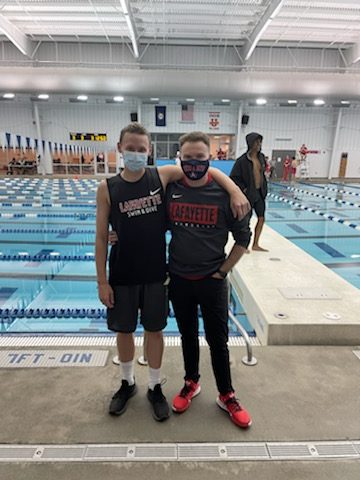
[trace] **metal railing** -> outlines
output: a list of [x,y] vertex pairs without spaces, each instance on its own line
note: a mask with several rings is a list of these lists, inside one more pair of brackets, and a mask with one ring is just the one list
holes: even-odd
[[252,347],[250,342],[250,338],[248,334],[245,329],[237,319],[231,310],[229,308],[228,313],[229,317],[241,334],[244,339],[246,345],[247,351],[247,355],[242,358],[242,362],[246,365],[251,366],[253,366],[257,364],[257,359],[253,356]]

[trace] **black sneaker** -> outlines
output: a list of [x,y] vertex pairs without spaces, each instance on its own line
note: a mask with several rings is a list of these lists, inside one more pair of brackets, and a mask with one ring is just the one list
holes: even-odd
[[154,386],[154,390],[148,389],[147,396],[148,399],[152,405],[153,409],[153,417],[158,421],[163,421],[169,418],[170,414],[170,409],[165,397],[162,392],[161,385],[162,384],[158,384]]
[[120,389],[113,395],[109,408],[109,414],[114,415],[120,415],[125,412],[128,400],[137,393],[137,388],[135,383],[129,387],[128,380],[122,380],[122,384]]

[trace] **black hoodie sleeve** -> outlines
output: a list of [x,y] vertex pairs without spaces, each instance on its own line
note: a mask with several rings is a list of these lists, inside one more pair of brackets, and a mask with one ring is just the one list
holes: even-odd
[[226,212],[228,227],[231,232],[236,244],[241,246],[247,248],[250,242],[251,236],[251,231],[249,225],[251,215],[248,214],[243,218],[241,220],[235,219],[230,208],[230,203],[227,206]]
[[243,174],[242,162],[241,157],[236,160],[236,161],[230,173],[230,177],[239,187],[243,192],[246,190],[246,186],[245,181]]

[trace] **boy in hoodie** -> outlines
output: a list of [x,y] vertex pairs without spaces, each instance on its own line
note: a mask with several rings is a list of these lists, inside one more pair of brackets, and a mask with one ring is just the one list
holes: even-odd
[[263,137],[258,133],[253,132],[246,136],[246,140],[248,148],[247,152],[238,158],[235,163],[230,174],[230,178],[237,184],[247,197],[258,218],[256,225],[252,250],[261,251],[269,251],[259,246],[259,240],[265,220],[265,200],[267,193],[267,182],[265,176],[266,163],[264,154],[261,151]]

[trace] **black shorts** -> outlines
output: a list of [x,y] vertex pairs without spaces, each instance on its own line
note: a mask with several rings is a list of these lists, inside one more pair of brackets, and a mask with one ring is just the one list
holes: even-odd
[[265,211],[265,200],[262,196],[259,190],[257,190],[253,207],[258,218],[259,217],[264,217]]
[[135,331],[137,326],[139,313],[140,313],[140,322],[146,331],[153,332],[161,331],[166,327],[168,312],[168,298],[167,287],[161,282],[157,283],[152,283],[141,285],[117,286],[113,287],[115,303],[113,308],[107,308],[107,321],[108,329],[116,332],[127,333],[131,333]]

